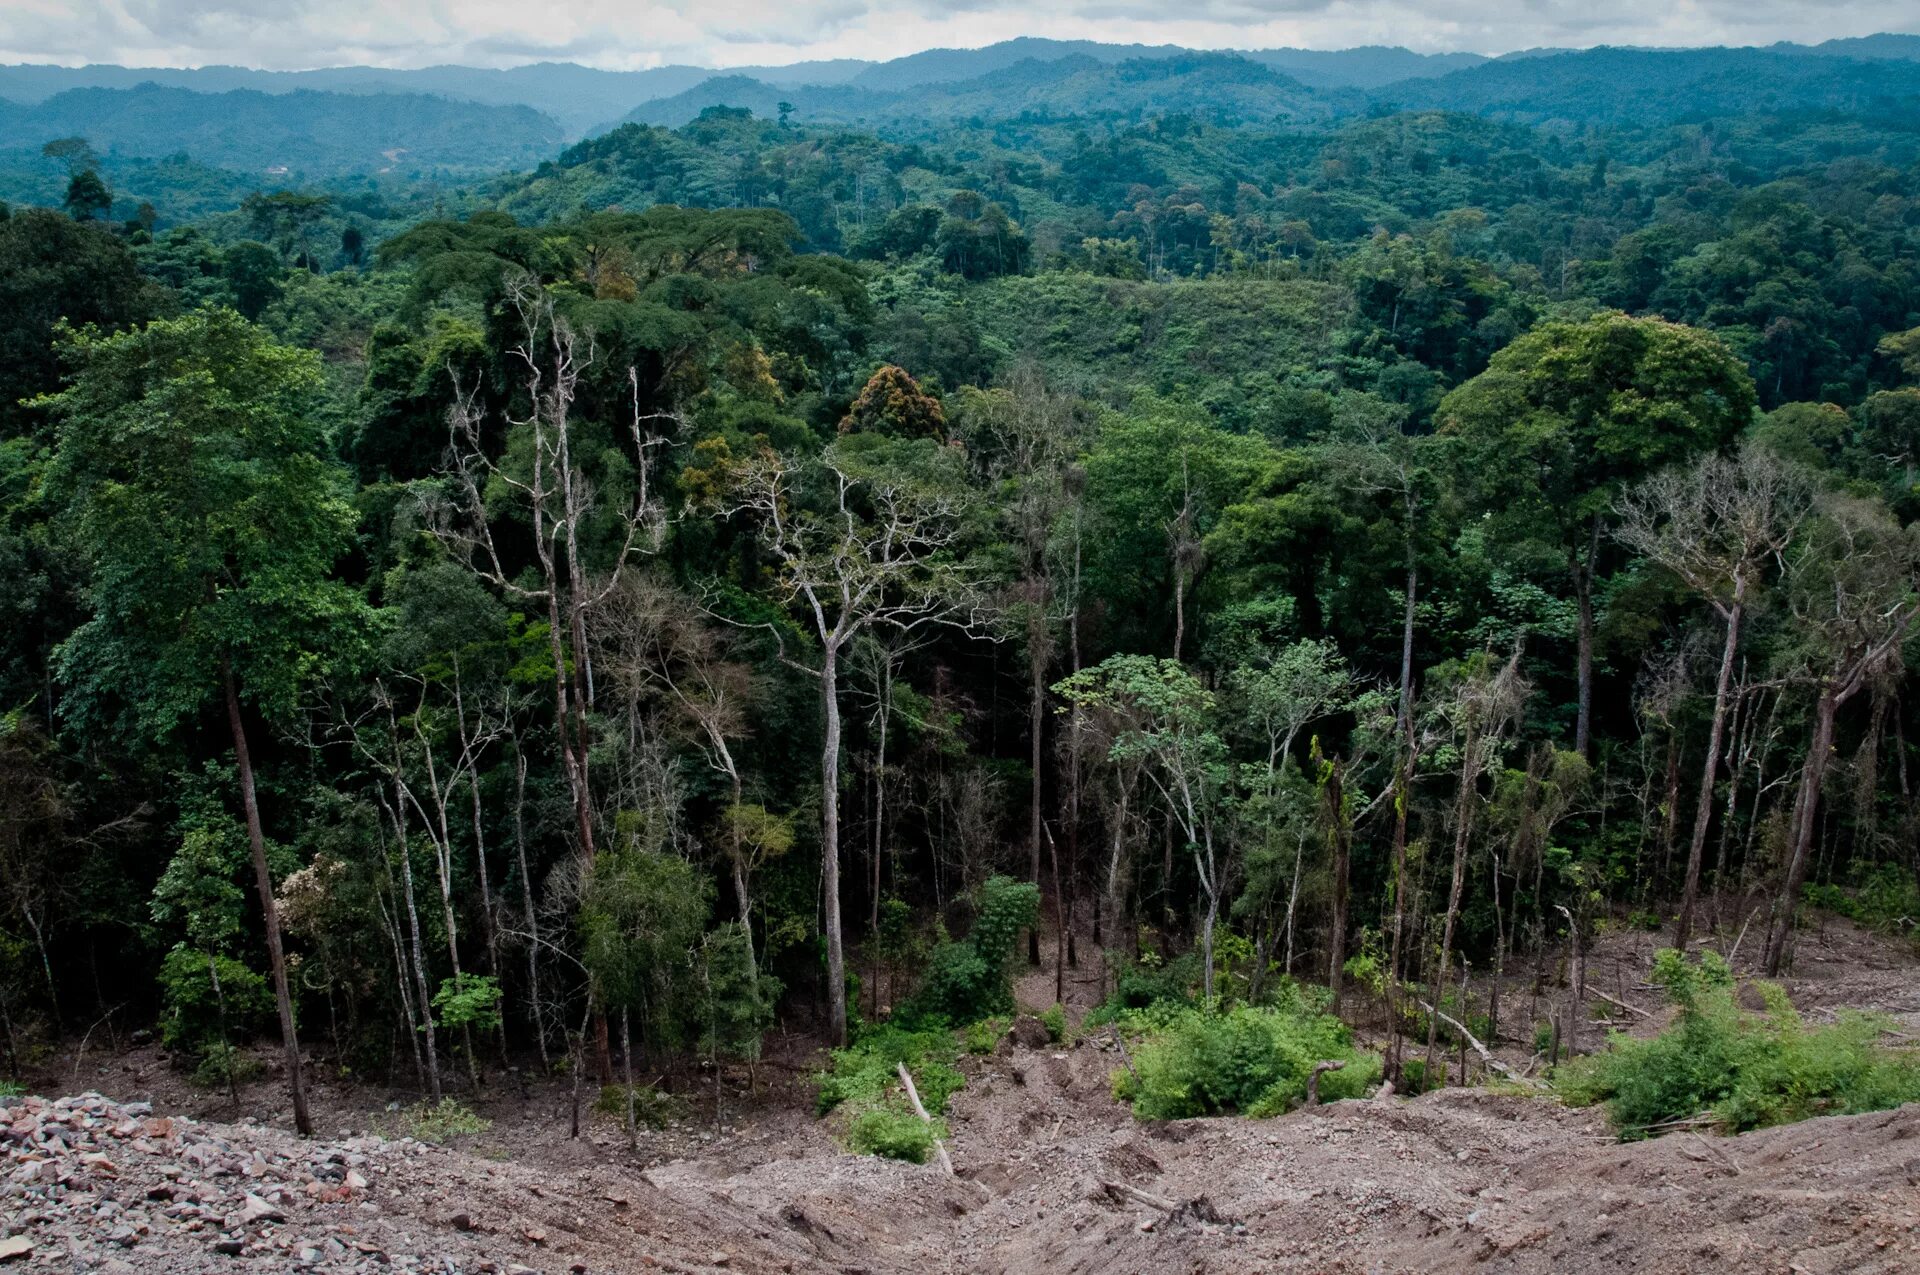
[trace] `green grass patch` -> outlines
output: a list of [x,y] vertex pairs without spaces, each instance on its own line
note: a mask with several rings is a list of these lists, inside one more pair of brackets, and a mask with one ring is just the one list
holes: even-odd
[[445,1097],[437,1103],[423,1102],[401,1109],[386,1124],[385,1133],[391,1137],[410,1137],[422,1142],[443,1143],[462,1135],[478,1135],[491,1127],[491,1122],[453,1098]]
[[1793,1122],[1816,1116],[1882,1110],[1920,1099],[1920,1055],[1877,1044],[1888,1022],[1883,1017],[1843,1011],[1831,1026],[1807,1026],[1778,985],[1756,983],[1765,1005],[1764,1011],[1745,1010],[1736,1002],[1731,974],[1718,955],[1704,952],[1698,964],[1689,964],[1677,952],[1662,951],[1656,959],[1655,975],[1680,1009],[1677,1021],[1659,1036],[1645,1040],[1615,1034],[1607,1051],[1572,1061],[1557,1070],[1553,1084],[1564,1099],[1575,1106],[1603,1103],[1622,1140],[1640,1139],[1701,1117],[1728,1133]]
[[1379,1058],[1355,1048],[1347,1026],[1297,992],[1273,1006],[1239,1007],[1222,1013],[1163,1004],[1120,1017],[1122,1030],[1146,1028],[1146,1042],[1133,1051],[1134,1070],[1115,1073],[1114,1095],[1130,1103],[1137,1118],[1170,1119],[1234,1112],[1256,1117],[1277,1115],[1303,1102],[1313,1066],[1323,1060],[1343,1061],[1345,1068],[1323,1074],[1318,1091],[1322,1101],[1359,1096],[1380,1076]]
[[[679,1096],[664,1092],[651,1085],[634,1085],[633,1092],[636,1123],[658,1130],[674,1122],[686,1119],[690,1116],[690,1105]],[[595,1111],[616,1117],[624,1121],[627,1108],[627,1085],[615,1084],[602,1087],[594,1105]]]

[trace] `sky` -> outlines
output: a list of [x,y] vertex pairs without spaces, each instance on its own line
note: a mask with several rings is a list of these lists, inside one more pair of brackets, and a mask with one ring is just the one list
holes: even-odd
[[175,66],[230,64],[281,70],[359,64],[408,68],[443,63],[500,67],[553,59],[621,70],[677,64],[723,67],[845,57],[881,60],[933,47],[975,47],[1022,35],[1211,48],[1338,48],[1391,43],[1423,51],[1505,52],[1523,48],[1627,44],[1665,46],[1807,42],[1886,31],[1920,33],[1920,2],[1905,0],[1379,0],[1030,0],[412,0],[0,0],[0,61]]

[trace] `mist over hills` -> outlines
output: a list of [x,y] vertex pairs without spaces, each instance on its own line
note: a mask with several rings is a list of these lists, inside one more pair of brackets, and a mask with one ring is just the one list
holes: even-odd
[[956,120],[1081,117],[1126,120],[1181,114],[1235,124],[1299,128],[1371,112],[1440,109],[1544,126],[1639,125],[1739,114],[1837,110],[1895,116],[1920,102],[1920,36],[1882,35],[1809,46],[1782,44],[1762,48],[1533,50],[1492,59],[1471,53],[1423,54],[1400,48],[1203,52],[1184,48],[1022,38],[972,50],[932,49],[880,63],[846,60],[718,71],[678,65],[623,73],[554,62],[497,70],[450,66],[403,70],[354,66],[286,73],[217,66],[194,69],[0,66],[0,151],[28,152],[59,136],[85,135],[98,151],[131,159],[188,155],[201,164],[299,182],[352,174],[485,173],[528,168],[556,155],[566,142],[601,134],[623,122],[680,127],[717,106],[814,125],[867,127],[898,135]]

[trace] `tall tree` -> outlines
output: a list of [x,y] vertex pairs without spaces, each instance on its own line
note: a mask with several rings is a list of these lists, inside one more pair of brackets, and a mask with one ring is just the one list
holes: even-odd
[[235,313],[214,309],[115,335],[78,332],[67,347],[74,371],[70,387],[44,402],[58,421],[58,445],[50,483],[92,568],[87,594],[93,614],[60,651],[60,671],[68,690],[63,712],[82,728],[101,729],[117,719],[146,739],[159,739],[219,702],[230,734],[271,966],[297,1129],[310,1135],[301,1059],[247,726],[248,707],[269,720],[290,712],[308,679],[352,650],[362,618],[358,596],[329,575],[355,527],[315,404],[322,377],[317,356],[279,346]]
[[1577,696],[1575,750],[1585,755],[1590,745],[1598,559],[1612,502],[1623,486],[1677,461],[1721,447],[1750,422],[1757,401],[1746,367],[1714,335],[1678,324],[1610,312],[1579,323],[1546,323],[1501,350],[1482,373],[1449,394],[1436,413],[1441,432],[1458,440],[1455,471],[1461,488],[1509,542],[1538,542],[1564,561],[1577,607]]
[[1628,492],[1617,506],[1620,540],[1677,576],[1705,599],[1722,622],[1724,633],[1707,744],[1694,814],[1680,908],[1673,937],[1673,947],[1685,951],[1692,927],[1718,772],[1722,758],[1736,661],[1746,615],[1766,571],[1791,542],[1812,500],[1812,486],[1804,474],[1758,443],[1748,443],[1733,458],[1711,454],[1689,468],[1664,471]]
[[973,502],[954,452],[929,440],[894,440],[857,432],[812,460],[764,450],[740,464],[732,478],[732,508],[754,519],[763,546],[779,567],[775,585],[818,643],[818,666],[788,661],[818,679],[824,723],[821,757],[822,867],[831,1038],[838,1045],[847,1041],[847,1012],[840,890],[840,662],[850,642],[863,631],[883,627],[905,632],[936,624],[975,629],[987,618],[968,566],[957,558]]
[[1920,617],[1920,526],[1900,527],[1879,504],[1846,494],[1824,494],[1789,564],[1788,594],[1797,640],[1790,654],[1797,673],[1811,683],[1814,696],[1813,728],[1790,818],[1785,876],[1776,903],[1763,964],[1768,977],[1777,975],[1784,959],[1811,856],[1821,790],[1832,753],[1838,710],[1875,681],[1900,672],[1903,646]]
[[[997,486],[1002,515],[1019,558],[1013,614],[1022,631],[1028,667],[1029,799],[1029,873],[1036,888],[1041,887],[1045,770],[1043,759],[1047,677],[1057,645],[1063,561],[1057,541],[1062,519],[1070,512],[1073,497],[1068,480],[1085,428],[1078,402],[1051,391],[1035,369],[1023,369],[1009,388],[962,394],[959,417],[966,436]],[[1039,962],[1038,930],[1029,930],[1029,961]],[[1063,941],[1069,918],[1060,912],[1064,901],[1055,897],[1056,918]]]

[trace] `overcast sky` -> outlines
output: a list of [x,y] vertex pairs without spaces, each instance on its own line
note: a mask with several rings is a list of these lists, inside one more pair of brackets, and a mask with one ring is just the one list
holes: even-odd
[[1219,48],[1312,47],[1399,44],[1423,51],[1460,50],[1494,53],[1538,46],[1756,44],[1785,40],[1809,42],[1886,31],[1920,32],[1920,0],[1821,3],[1814,0],[1185,0],[951,0],[198,0],[0,0],[0,61],[185,66],[222,63],[284,69],[351,64],[418,66],[439,63],[497,66],[559,59],[624,70],[674,63],[726,66],[838,57],[885,59],[932,47],[973,47],[1020,35]]

